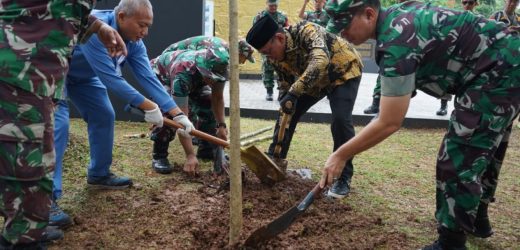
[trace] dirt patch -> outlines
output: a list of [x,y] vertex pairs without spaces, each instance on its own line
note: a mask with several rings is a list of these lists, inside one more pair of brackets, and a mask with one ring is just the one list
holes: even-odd
[[[172,175],[171,179],[166,180],[163,189],[145,193],[142,197],[143,187],[137,186],[127,191],[119,192],[102,192],[91,196],[94,200],[85,202],[87,207],[93,201],[94,206],[85,208],[80,214],[76,214],[74,219],[76,225],[67,231],[65,240],[58,243],[52,247],[67,248],[85,248],[89,249],[106,248],[132,248],[136,249],[155,248],[211,249],[231,248],[240,249],[246,238],[257,228],[268,223],[299,202],[314,186],[315,182],[302,179],[294,174],[289,174],[287,180],[270,187],[261,184],[251,172],[245,170],[243,188],[243,228],[240,245],[228,247],[229,193],[222,178],[216,178],[210,173],[204,173],[200,178],[191,178],[179,173]],[[405,234],[398,232],[390,232],[380,235],[385,222],[377,216],[364,215],[352,210],[350,206],[321,196],[313,204],[292,226],[275,238],[258,247],[264,249],[371,249],[377,248],[394,249],[409,248]]]

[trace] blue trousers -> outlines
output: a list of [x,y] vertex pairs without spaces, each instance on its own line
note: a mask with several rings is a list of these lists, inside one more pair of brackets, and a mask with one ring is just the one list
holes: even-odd
[[[75,81],[67,77],[66,90],[68,96],[80,113],[83,119],[87,123],[90,152],[90,161],[87,173],[89,177],[94,177],[107,176],[110,172],[110,167],[112,163],[112,153],[114,137],[114,129],[115,113],[112,105],[110,101],[106,87],[98,80],[84,81]],[[54,195],[59,197],[61,195],[62,177],[62,162],[68,139],[69,121],[69,111],[66,101],[61,101],[55,115],[55,132],[56,162],[56,168],[54,178]]]

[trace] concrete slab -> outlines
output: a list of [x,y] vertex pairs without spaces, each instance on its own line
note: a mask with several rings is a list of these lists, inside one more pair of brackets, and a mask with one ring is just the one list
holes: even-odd
[[[276,119],[279,106],[278,101],[265,101],[265,89],[261,80],[247,79],[240,79],[240,94],[241,116],[246,117],[269,119]],[[431,128],[447,127],[449,115],[453,108],[451,101],[448,106],[448,115],[444,116],[438,116],[434,113],[440,108],[440,100],[418,91],[416,96],[412,100],[403,126],[407,127],[422,128],[426,127]],[[364,73],[361,82],[353,112],[353,117],[355,125],[364,125],[368,123],[373,115],[365,115],[362,111],[372,103],[372,94],[377,78],[377,74],[371,73]],[[313,122],[330,122],[331,116],[331,112],[328,99],[324,98],[310,109],[306,115],[302,117],[302,121]],[[229,103],[229,84],[226,84],[225,95],[225,101],[226,111],[228,111]],[[278,97],[278,93],[275,89],[274,97]]]

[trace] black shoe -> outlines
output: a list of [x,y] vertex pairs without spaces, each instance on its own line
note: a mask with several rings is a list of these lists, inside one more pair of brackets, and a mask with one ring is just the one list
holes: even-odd
[[22,244],[13,245],[10,247],[5,249],[22,250],[46,250],[47,248],[46,244],[41,242],[32,242],[34,243]]
[[473,235],[480,238],[487,238],[493,235],[494,233],[490,224],[490,223],[488,215],[488,204],[482,203],[480,203],[480,204],[477,211],[476,218],[474,225],[475,227],[475,231],[471,233]]
[[122,189],[130,187],[133,183],[131,179],[127,177],[120,177],[110,172],[108,176],[103,176],[99,177],[95,176],[88,176],[87,181],[88,185],[90,188],[99,189]]
[[380,98],[373,98],[373,100],[372,104],[363,111],[366,114],[375,114],[379,113],[379,108]]
[[66,228],[72,225],[72,220],[68,214],[63,211],[55,201],[51,201],[51,207],[50,211],[49,224],[47,225],[59,228]]
[[445,108],[441,108],[435,113],[439,116],[445,116],[447,113],[447,109]]
[[56,227],[51,226],[47,226],[41,240],[43,243],[47,243],[63,239],[64,235],[63,231],[61,230]]
[[156,172],[160,174],[170,174],[173,170],[167,158],[162,158],[158,159],[153,159],[152,162],[152,167],[154,170]]
[[266,100],[269,101],[273,101],[273,89],[271,88],[267,88]]
[[346,178],[339,178],[332,186],[327,192],[327,196],[339,199],[343,198],[349,194],[350,190],[350,181]]
[[215,147],[211,144],[208,142],[204,140],[200,140],[199,143],[199,145],[197,151],[196,157],[203,160],[213,160],[215,155]]
[[464,231],[453,231],[442,226],[439,226],[437,230],[440,238],[430,245],[426,246],[421,249],[425,250],[467,250],[465,245],[466,241],[466,235]]

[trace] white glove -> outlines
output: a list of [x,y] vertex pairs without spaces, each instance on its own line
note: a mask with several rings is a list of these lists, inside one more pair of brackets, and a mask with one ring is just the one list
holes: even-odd
[[144,118],[145,121],[153,124],[157,126],[158,127],[162,127],[163,125],[163,116],[161,111],[157,105],[156,106],[154,109],[150,110],[144,110],[145,113]]
[[177,129],[178,134],[185,137],[191,137],[190,132],[192,131],[193,127],[193,125],[186,115],[182,114],[175,116],[172,120],[184,126],[184,129]]

